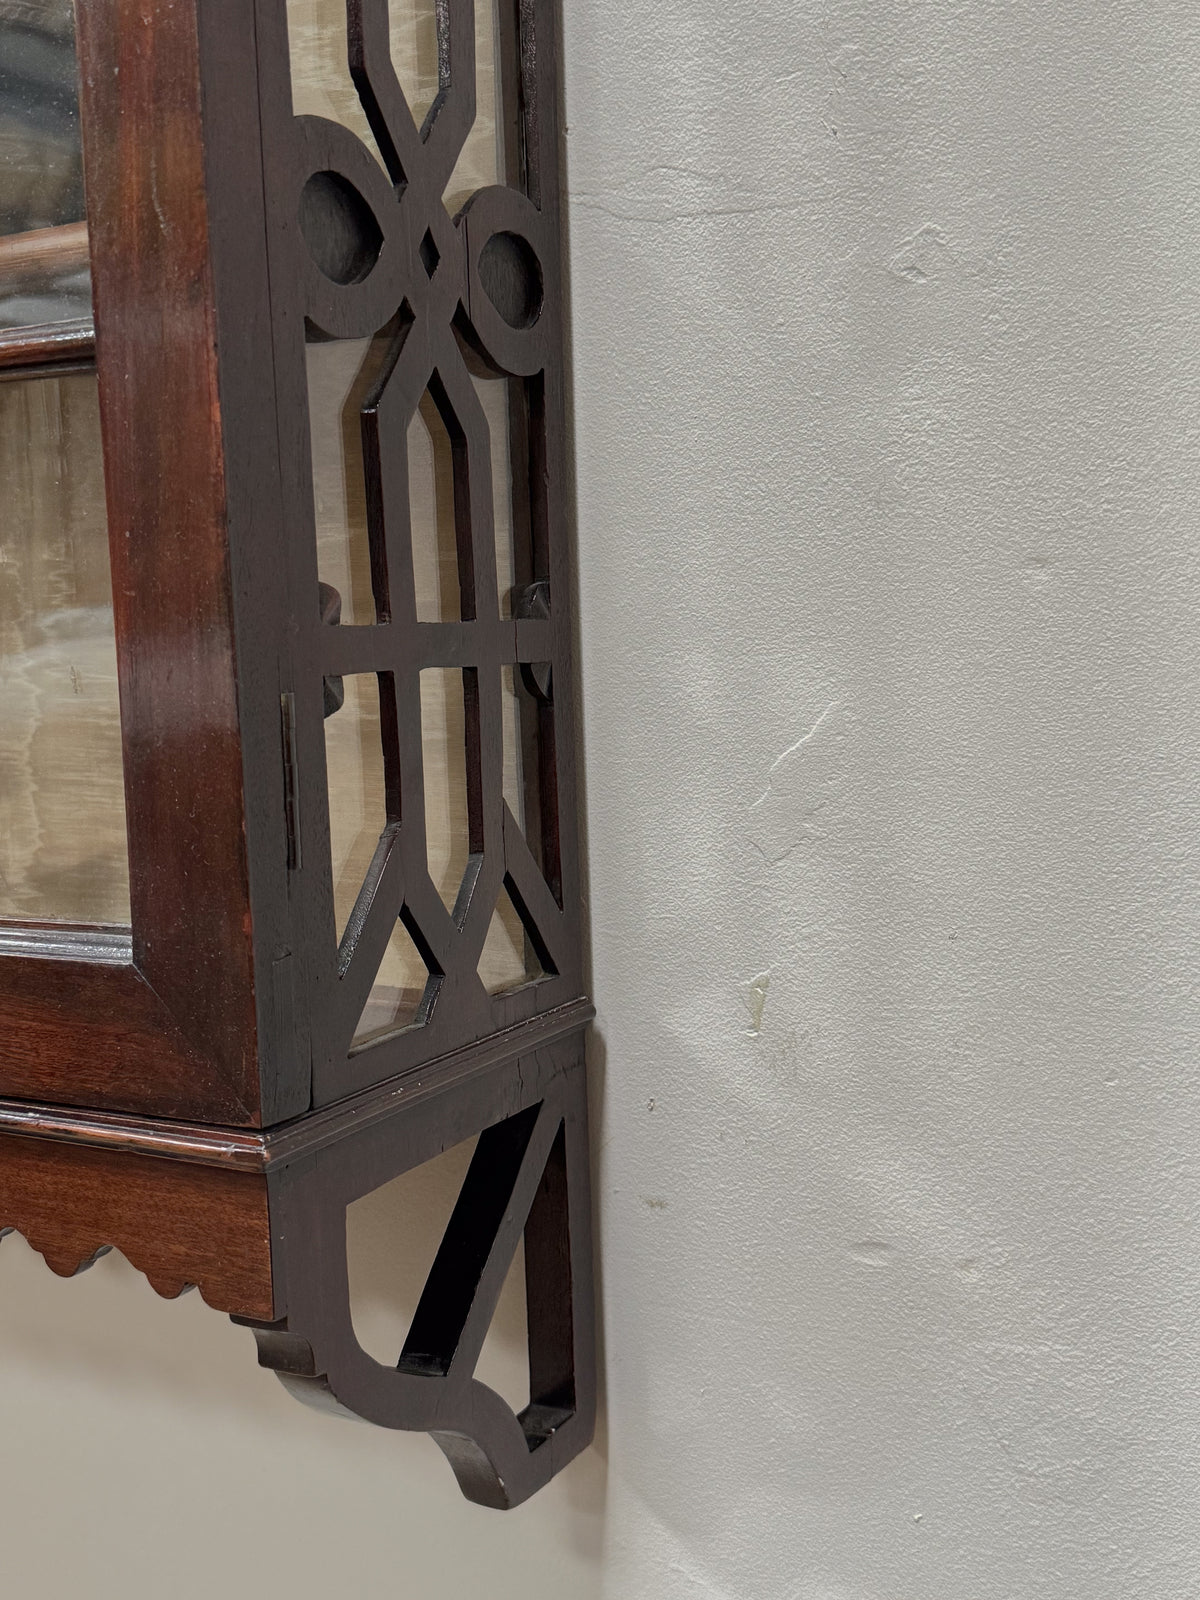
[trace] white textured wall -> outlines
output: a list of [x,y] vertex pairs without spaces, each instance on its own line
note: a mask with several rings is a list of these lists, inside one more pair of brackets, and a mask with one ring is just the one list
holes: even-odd
[[581,579],[597,1032],[598,1152],[609,1414],[605,1443],[526,1509],[505,1518],[464,1505],[432,1445],[308,1416],[254,1369],[249,1337],[191,1301],[165,1306],[117,1260],[62,1286],[12,1240],[0,1252],[0,1501],[6,1592],[27,1600],[275,1595],[468,1600],[1192,1600],[1200,1586],[1200,1090],[1194,973],[1200,969],[1197,598],[1200,480],[1200,17],[1192,0],[662,0],[567,0]]
[[611,1422],[606,1595],[663,1600],[1182,1600],[1200,1593],[1200,894],[1200,16],[1193,0],[763,0],[754,6],[678,0],[661,7],[570,5],[574,289],[595,971],[607,1065],[601,1159]]

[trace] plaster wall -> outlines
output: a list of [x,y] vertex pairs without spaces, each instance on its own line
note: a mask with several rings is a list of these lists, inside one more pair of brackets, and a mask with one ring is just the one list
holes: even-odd
[[[507,1517],[465,1506],[433,1445],[306,1414],[253,1365],[252,1339],[190,1299],[166,1306],[117,1257],[63,1285],[15,1239],[0,1250],[0,1591],[20,1600],[276,1595],[467,1600],[1188,1600],[1200,1591],[1200,1093],[1195,975],[1200,957],[1196,506],[1200,503],[1200,12],[1183,0],[762,0],[750,7],[719,0],[566,0],[581,607],[596,1026],[596,1140],[608,1409],[599,1447],[529,1506]],[[422,1191],[384,1198],[362,1225],[363,1293],[378,1311],[390,1292],[389,1230],[449,1185],[449,1168]],[[508,1306],[493,1360],[514,1361],[520,1309]]]

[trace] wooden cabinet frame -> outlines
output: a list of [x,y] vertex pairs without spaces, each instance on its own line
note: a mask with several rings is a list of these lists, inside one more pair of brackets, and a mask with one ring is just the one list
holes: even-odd
[[[132,932],[0,925],[0,1223],[23,1231],[58,1271],[76,1271],[105,1246],[121,1247],[165,1294],[197,1282],[211,1303],[256,1327],[262,1360],[300,1392],[391,1426],[431,1430],[472,1498],[502,1506],[524,1499],[591,1438],[594,1390],[581,926],[574,762],[572,584],[568,549],[556,11],[550,0],[501,0],[508,183],[483,190],[452,220],[441,195],[476,111],[473,0],[438,0],[441,93],[421,130],[414,124],[387,55],[387,0],[347,0],[349,64],[376,141],[374,154],[340,124],[293,115],[285,0],[77,0],[84,154],[95,323],[0,333],[0,379],[96,361],[104,442],[130,852]],[[396,1369],[365,1357],[348,1322],[344,1212],[353,1199],[474,1133],[480,1136],[466,1183]],[[388,371],[361,415],[377,619],[339,624],[317,570],[305,368],[307,340],[363,338],[389,328]],[[377,673],[384,702],[389,814],[369,880],[340,944],[333,919],[324,730],[331,686],[348,673]],[[440,904],[424,867],[418,674],[437,665],[467,673],[471,864],[453,911]],[[428,389],[453,437],[462,621],[421,622],[412,609],[402,424]],[[506,376],[513,400],[514,511],[522,536],[511,615],[500,611],[471,369]],[[472,1376],[509,1261],[525,1234],[532,1404],[517,1418]],[[500,667],[521,675],[536,733],[543,857],[535,862],[500,787]],[[397,916],[417,943],[431,974],[418,1024],[356,1046],[354,1024]],[[540,959],[540,980],[492,996],[476,970],[489,916],[506,890]],[[0,243],[2,252],[81,249],[78,228]]]

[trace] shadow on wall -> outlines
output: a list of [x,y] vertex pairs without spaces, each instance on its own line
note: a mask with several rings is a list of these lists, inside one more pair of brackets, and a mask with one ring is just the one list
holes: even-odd
[[[389,1366],[397,1361],[426,1280],[467,1171],[477,1140],[472,1137],[353,1204],[347,1214],[348,1260],[354,1328],[361,1345],[373,1358]],[[523,1244],[518,1246],[476,1369],[476,1378],[494,1388],[516,1412],[530,1403]]]

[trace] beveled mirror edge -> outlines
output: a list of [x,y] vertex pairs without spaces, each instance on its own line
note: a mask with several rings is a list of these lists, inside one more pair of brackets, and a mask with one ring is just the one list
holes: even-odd
[[71,960],[86,960],[129,966],[133,965],[132,932],[130,927],[116,924],[44,923],[0,921],[0,957],[36,957]]

